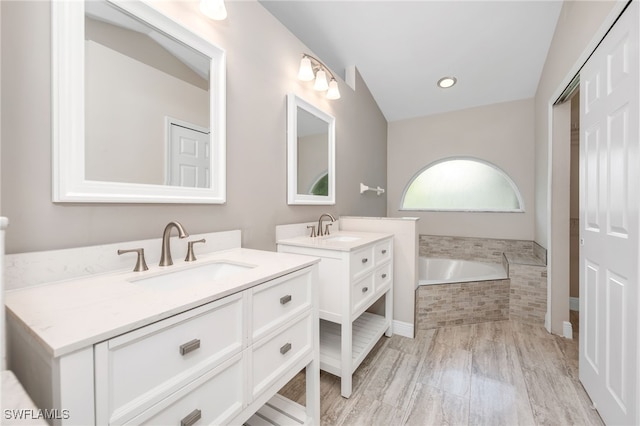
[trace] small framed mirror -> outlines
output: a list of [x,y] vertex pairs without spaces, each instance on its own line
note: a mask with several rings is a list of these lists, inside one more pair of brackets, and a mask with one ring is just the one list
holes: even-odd
[[182,203],[220,204],[226,202],[225,85],[225,52],[144,2],[127,0],[52,1],[52,20],[53,202]]
[[294,94],[287,94],[287,142],[288,164],[288,205],[330,205],[335,204],[335,118]]

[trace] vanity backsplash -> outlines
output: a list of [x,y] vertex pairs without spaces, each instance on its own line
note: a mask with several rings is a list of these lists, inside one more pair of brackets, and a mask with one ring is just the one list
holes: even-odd
[[[136,262],[135,253],[118,256],[117,251],[123,249],[143,248],[148,265],[158,264],[161,254],[162,237],[151,239],[49,251],[24,253],[5,255],[5,289],[10,290],[28,287],[40,284],[121,270],[133,269]],[[180,239],[174,235],[171,239],[171,249],[175,261],[182,260],[186,256],[188,242],[205,238],[207,242],[193,247],[197,255],[241,247],[241,230],[228,231],[197,234],[191,234],[188,238]]]

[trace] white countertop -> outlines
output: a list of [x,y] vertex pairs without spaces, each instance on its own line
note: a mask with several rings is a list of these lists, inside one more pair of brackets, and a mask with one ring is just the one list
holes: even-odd
[[[277,244],[296,246],[339,251],[351,251],[358,248],[393,236],[394,234],[349,231],[338,231],[327,236],[317,237],[302,236],[278,240]],[[356,239],[340,240],[341,237],[354,238]]]
[[[7,314],[18,319],[41,344],[55,357],[63,355],[221,298],[313,264],[320,261],[312,257],[248,249],[238,248],[198,256],[198,260],[194,262],[174,261],[174,265],[169,267],[150,266],[149,270],[144,272],[119,271],[15,290],[7,291],[5,295]],[[142,285],[134,280],[155,275],[176,272],[213,261],[226,261],[255,266],[218,280],[157,288],[148,284]]]

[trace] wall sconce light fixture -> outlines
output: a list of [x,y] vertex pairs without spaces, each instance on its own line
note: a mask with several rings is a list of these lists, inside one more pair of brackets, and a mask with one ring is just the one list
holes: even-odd
[[223,20],[227,18],[227,11],[223,0],[200,0],[200,8],[201,12],[211,19],[216,20]]
[[[310,81],[315,79],[314,85],[314,89],[318,91],[326,91],[326,97],[332,100],[339,99],[340,97],[337,81],[329,69],[320,61],[314,57],[307,54],[303,54],[298,75],[298,79],[304,81]],[[327,73],[331,77],[330,82],[327,81]]]

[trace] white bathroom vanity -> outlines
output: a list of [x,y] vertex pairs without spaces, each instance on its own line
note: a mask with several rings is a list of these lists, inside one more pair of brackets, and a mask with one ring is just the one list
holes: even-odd
[[[9,364],[40,409],[54,410],[53,424],[65,425],[114,424],[258,424],[291,422],[293,418],[298,424],[319,424],[319,379],[317,258],[238,248],[199,255],[196,262],[178,261],[171,267],[152,266],[145,272],[115,271],[11,290],[6,293]],[[306,369],[306,408],[278,395],[277,391],[302,369]]]
[[[383,334],[392,336],[393,306],[393,234],[357,232],[338,232],[334,234],[318,237],[301,236],[278,240],[278,252],[302,254],[320,258],[319,273],[320,315],[320,369],[341,377],[341,395],[347,398],[352,394],[352,375]],[[376,301],[380,300],[384,295],[384,314],[368,311]]]

